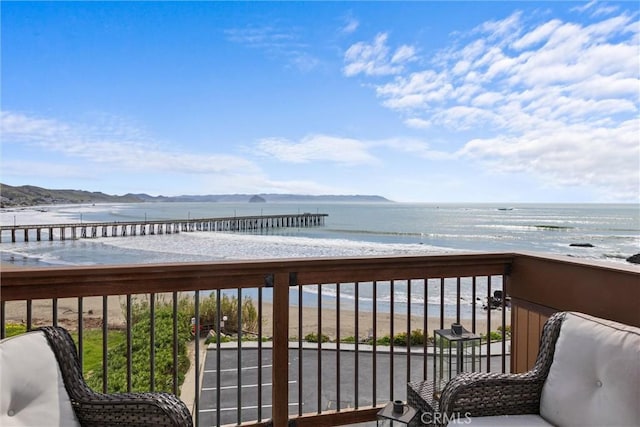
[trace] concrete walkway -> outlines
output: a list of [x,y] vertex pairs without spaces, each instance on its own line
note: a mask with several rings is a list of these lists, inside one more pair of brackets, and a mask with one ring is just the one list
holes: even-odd
[[[185,404],[190,411],[195,420],[196,407],[195,407],[196,397],[200,390],[196,391],[196,383],[195,346],[195,341],[189,343],[188,348],[188,355],[190,363],[190,367],[185,376],[185,379],[180,389],[180,398]],[[200,351],[198,373],[199,371],[199,380],[198,382],[201,386],[204,370],[204,366],[206,358],[206,354],[208,347],[205,343],[206,338],[201,338],[199,344],[199,353]]]

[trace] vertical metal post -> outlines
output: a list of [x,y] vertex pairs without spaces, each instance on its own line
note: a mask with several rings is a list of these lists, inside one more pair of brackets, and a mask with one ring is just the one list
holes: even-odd
[[173,365],[172,390],[173,394],[178,394],[178,354],[179,350],[178,331],[178,292],[174,291],[172,295],[172,311],[173,343],[173,350],[172,355]]
[[[340,391],[341,387],[341,383],[340,348],[340,283],[336,283],[336,366],[335,364],[336,372],[336,410],[339,412],[341,408],[340,399],[341,401],[341,395]],[[357,372],[357,365],[358,363],[356,354],[355,363],[356,369],[356,373],[355,378],[358,379]],[[356,344],[357,342],[357,333],[356,335]],[[356,311],[356,317],[357,315],[357,309]]]
[[[359,282],[355,282],[354,296],[355,300],[355,332],[355,369],[354,376],[355,380],[354,389],[354,405],[355,409],[359,409],[359,344],[360,340],[359,329],[359,289],[360,285]],[[339,322],[337,327],[340,328]]]
[[274,288],[273,325],[274,332],[273,341],[273,395],[272,400],[273,404],[272,411],[273,425],[276,427],[286,427],[288,424],[288,381],[289,377],[288,370],[288,342],[289,320],[289,286],[291,282],[290,277],[283,273],[272,275]]
[[321,394],[322,386],[322,285],[318,283],[317,317],[318,326],[317,341],[317,393],[316,391],[317,399],[317,413],[320,414],[322,409],[321,407],[322,397],[322,392]]
[[476,276],[473,276],[472,281],[472,333],[476,334],[476,308],[477,310],[476,303],[476,292],[477,280]]
[[461,282],[461,278],[458,276],[456,279],[456,323],[460,324],[461,310]]
[[237,351],[237,409],[237,423],[239,426],[242,422],[242,374],[241,376],[242,370],[242,288],[238,288],[238,305],[237,322],[238,326],[237,337],[238,342]]
[[394,296],[395,292],[395,283],[393,279],[390,282],[390,356],[390,365],[389,369],[390,377],[390,393],[389,400],[394,401],[394,336],[395,304]]
[[407,284],[407,325],[406,344],[407,348],[406,373],[406,380],[407,382],[411,381],[411,326],[411,283],[412,285],[411,279],[408,279]]
[[262,295],[263,289],[261,286],[258,290],[258,394],[257,398],[258,414],[258,422],[262,421],[262,391],[263,393],[262,384],[263,380],[262,371],[262,340],[263,336],[262,323],[263,316],[262,311],[263,299]]
[[[196,290],[194,294],[194,307],[195,325],[194,348],[195,378],[194,382],[195,390],[194,389],[195,397],[195,403],[194,407],[195,417],[195,425],[199,427],[200,397],[200,291]],[[218,415],[220,406],[218,404]]]
[[423,329],[424,333],[423,350],[423,380],[427,380],[428,366],[428,359],[427,355],[428,353],[427,349],[428,341],[428,284],[428,278],[423,278],[424,283],[423,304]]
[[5,316],[6,302],[1,300],[0,305],[0,339],[4,339],[6,337],[6,333]]
[[501,361],[502,373],[506,373],[506,300],[507,296],[506,291],[507,289],[506,282],[509,278],[508,274],[502,275],[502,292],[501,311],[502,317],[501,321],[502,331]]
[[103,362],[102,366],[103,378],[103,393],[108,393],[108,366],[107,362],[108,340],[108,298],[105,294],[103,297],[103,314],[102,337],[102,358]]
[[132,320],[132,297],[129,293],[126,297],[126,336],[127,358],[127,392],[132,392],[132,373],[133,369],[132,364],[132,351],[133,347],[132,342],[133,339],[132,334],[132,329],[133,325]]
[[27,317],[26,322],[26,330],[31,332],[32,328],[32,300],[30,299],[26,301],[26,308],[27,312],[26,317]]
[[303,412],[303,374],[303,353],[302,349],[303,343],[303,289],[302,285],[298,285],[298,357],[298,415],[302,416]]
[[150,341],[149,346],[150,354],[149,352],[150,357],[149,361],[150,365],[150,373],[149,384],[151,392],[155,391],[155,293],[150,293],[149,299],[150,317],[150,327],[149,331],[150,335]]
[[53,297],[52,302],[52,325],[57,327],[58,323],[58,299]]
[[372,361],[372,405],[375,406],[377,405],[377,398],[376,394],[377,386],[377,281],[373,281],[373,288],[372,293],[373,299],[373,303],[372,310],[373,308],[372,319],[373,338]]
[[[217,289],[216,294],[216,344],[216,425],[221,426],[221,392],[220,394],[221,386],[221,333],[222,335],[221,326],[222,317],[221,310],[221,304],[222,294],[220,289]],[[197,318],[195,322],[198,322]]]
[[491,372],[491,362],[490,364],[491,356],[490,340],[491,324],[491,309],[490,305],[491,299],[491,280],[492,276],[488,276],[487,279],[487,328],[486,332],[487,332],[486,348],[487,346],[486,357],[486,366],[487,372]]
[[83,369],[83,358],[84,360],[83,353],[83,297],[78,297],[78,323],[77,321],[78,327],[78,350],[79,362],[81,370]]
[[444,329],[444,293],[445,289],[444,282],[444,278],[440,278],[440,329]]

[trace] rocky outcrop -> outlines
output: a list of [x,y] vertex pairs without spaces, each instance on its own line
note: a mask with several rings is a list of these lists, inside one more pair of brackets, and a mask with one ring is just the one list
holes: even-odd
[[594,247],[594,245],[590,243],[571,243],[570,246],[573,247],[581,247],[590,248]]
[[640,253],[638,253],[627,258],[626,261],[630,263],[636,264],[640,264]]
[[265,203],[266,201],[264,198],[258,195],[254,195],[249,199],[249,203]]

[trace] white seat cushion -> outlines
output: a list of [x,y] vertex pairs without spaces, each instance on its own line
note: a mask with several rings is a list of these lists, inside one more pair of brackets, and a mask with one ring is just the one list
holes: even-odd
[[640,329],[614,322],[596,318],[578,313],[567,313],[556,344],[554,357],[549,374],[542,391],[540,413],[548,421],[559,426],[640,426]]
[[513,427],[517,426],[522,427],[553,427],[553,425],[549,423],[540,416],[536,415],[527,414],[525,415],[513,415],[493,416],[469,418],[461,417],[448,423],[447,426],[460,426],[483,427]]
[[79,426],[63,381],[61,373],[56,358],[43,333],[39,331],[35,331],[13,337],[0,341],[0,426]]

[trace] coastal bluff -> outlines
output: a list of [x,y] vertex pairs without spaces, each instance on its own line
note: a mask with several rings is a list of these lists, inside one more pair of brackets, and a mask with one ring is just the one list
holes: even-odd
[[167,202],[218,202],[241,203],[249,202],[253,203],[280,202],[366,202],[370,203],[391,202],[391,200],[375,195],[311,195],[289,194],[219,194],[205,195],[153,196],[142,193],[137,194],[129,193],[122,195],[111,195],[100,192],[94,192],[82,190],[60,189],[48,189],[31,185],[15,186],[0,184],[0,208],[4,208],[64,204],[120,203]]

